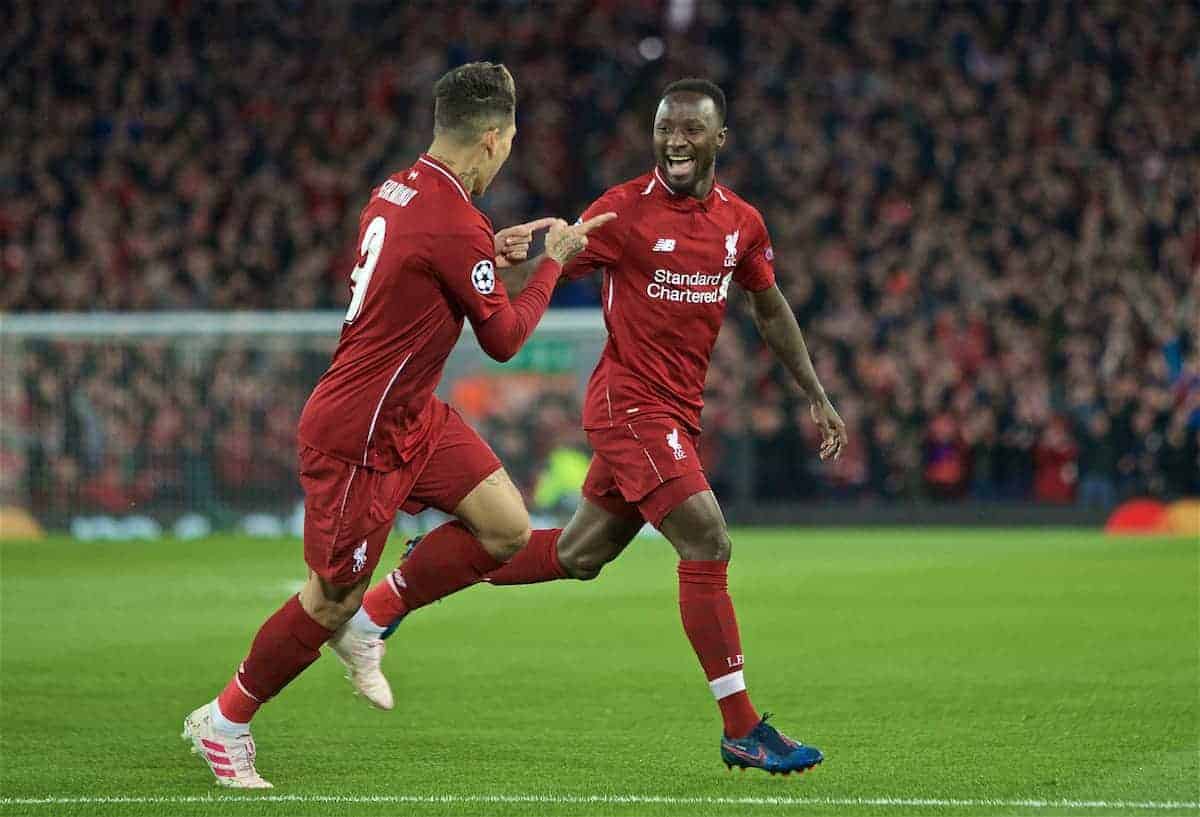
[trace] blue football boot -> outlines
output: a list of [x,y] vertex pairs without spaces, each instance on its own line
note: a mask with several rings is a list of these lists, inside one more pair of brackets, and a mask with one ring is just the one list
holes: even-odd
[[780,774],[788,775],[793,771],[801,773],[823,762],[823,753],[816,748],[798,743],[784,735],[768,723],[769,714],[764,714],[763,718],[746,738],[734,740],[723,735],[721,743],[721,755],[723,761],[730,770],[735,766],[742,768],[760,768],[773,775]]
[[[408,558],[418,543],[423,537],[423,535],[418,535],[406,542],[406,547],[400,561],[400,565]],[[402,617],[391,622],[385,629],[380,636],[380,640],[386,640],[394,633],[403,619]]]

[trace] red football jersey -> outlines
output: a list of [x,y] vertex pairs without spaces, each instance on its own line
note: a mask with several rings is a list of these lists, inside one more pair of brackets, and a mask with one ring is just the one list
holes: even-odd
[[711,355],[725,312],[730,280],[753,293],[774,286],[773,253],[763,220],[757,210],[727,188],[716,184],[705,200],[673,193],[656,170],[608,190],[587,209],[582,219],[613,210],[619,217],[589,234],[587,248],[567,265],[565,273],[574,278],[602,268],[602,304],[609,339],[588,386],[583,418],[585,429],[611,427],[635,416],[668,414],[695,432],[699,432],[705,380]]
[[359,262],[350,274],[352,297],[332,362],[308,400],[299,422],[299,442],[341,459],[378,470],[393,470],[412,458],[445,422],[447,408],[433,396],[446,360],[459,337],[465,316],[476,327],[509,303],[502,283],[494,272],[494,233],[489,219],[472,205],[469,194],[449,169],[426,154],[409,168],[395,174],[374,191],[360,217]]

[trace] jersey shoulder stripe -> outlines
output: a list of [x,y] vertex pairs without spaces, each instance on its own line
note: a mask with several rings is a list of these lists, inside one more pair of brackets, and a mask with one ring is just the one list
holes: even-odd
[[749,213],[754,218],[759,221],[763,221],[761,214],[756,207],[747,201],[730,188],[722,185],[714,185],[714,188],[723,199],[740,210]]

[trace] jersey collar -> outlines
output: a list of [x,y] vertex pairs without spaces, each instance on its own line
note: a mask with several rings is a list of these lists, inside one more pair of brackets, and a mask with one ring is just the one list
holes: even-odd
[[708,195],[702,200],[683,194],[675,193],[669,186],[656,165],[653,169],[651,182],[645,190],[645,195],[659,195],[676,207],[685,210],[698,209],[708,211],[718,204],[729,200],[721,190],[714,176],[714,184]]
[[461,182],[451,169],[442,162],[433,157],[427,153],[422,153],[418,159],[418,163],[426,165],[437,171],[450,182],[468,203],[471,201],[471,197],[464,187]]

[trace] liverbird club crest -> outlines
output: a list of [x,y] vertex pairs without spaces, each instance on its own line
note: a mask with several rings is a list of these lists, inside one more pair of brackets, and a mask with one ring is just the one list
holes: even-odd
[[740,234],[740,230],[735,230],[734,232],[725,236],[725,244],[726,256],[724,260],[724,267],[735,267],[737,263],[737,245]]

